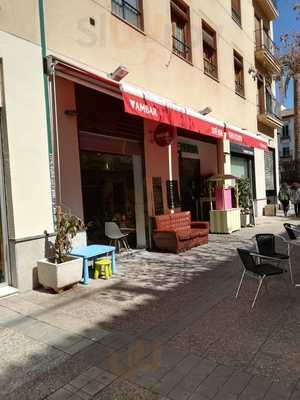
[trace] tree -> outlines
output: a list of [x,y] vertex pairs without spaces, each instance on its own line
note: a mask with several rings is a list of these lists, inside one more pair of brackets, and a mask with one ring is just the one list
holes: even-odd
[[[280,77],[281,83],[281,88],[285,96],[290,82],[292,79],[294,83],[294,121],[295,143],[295,180],[300,182],[300,33],[296,32],[292,34],[281,34],[281,48],[282,52],[281,56],[282,72]],[[299,19],[300,13],[300,2],[295,2],[293,8]]]

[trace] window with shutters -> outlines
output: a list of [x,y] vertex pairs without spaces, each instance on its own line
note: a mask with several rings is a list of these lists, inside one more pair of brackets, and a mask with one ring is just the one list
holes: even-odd
[[112,13],[117,16],[121,18],[131,25],[143,30],[143,25],[142,4],[142,0],[112,0]]
[[235,86],[235,93],[243,97],[245,96],[244,79],[244,74],[243,57],[235,51],[234,52],[234,66]]
[[185,3],[180,0],[171,0],[171,15],[172,31],[173,51],[174,53],[190,62],[192,61],[191,46],[190,22],[189,7]]
[[241,16],[241,0],[231,0],[232,16],[233,19],[240,27],[242,23]]
[[215,79],[218,79],[218,75],[217,52],[217,42],[216,33],[206,22],[202,21],[202,32],[203,48],[204,70],[205,74],[209,75]]

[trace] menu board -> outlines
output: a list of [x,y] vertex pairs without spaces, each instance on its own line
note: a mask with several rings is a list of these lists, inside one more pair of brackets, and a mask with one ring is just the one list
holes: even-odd
[[152,179],[153,191],[154,203],[155,215],[160,215],[164,214],[163,198],[162,183],[161,177],[153,177]]

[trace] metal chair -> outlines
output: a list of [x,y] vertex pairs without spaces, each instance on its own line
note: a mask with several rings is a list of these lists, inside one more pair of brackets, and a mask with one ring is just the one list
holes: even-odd
[[268,263],[263,263],[257,264],[254,258],[276,262],[278,259],[262,255],[256,252],[254,252],[244,249],[237,249],[239,255],[243,265],[244,270],[235,296],[237,299],[244,279],[246,275],[259,281],[258,288],[251,306],[252,310],[255,304],[262,285],[266,278],[277,275],[280,275],[287,271]]
[[[298,226],[288,223],[284,223],[283,225],[288,235],[290,240],[297,240],[299,236],[300,234],[300,230]],[[298,233],[298,237],[297,236]]]
[[[289,266],[291,282],[294,283],[292,267],[290,257],[290,252],[289,243],[285,239],[280,236],[276,236],[273,234],[265,233],[267,234],[259,234],[255,235],[256,244],[258,253],[264,256],[272,257],[277,260],[278,266],[279,266],[281,262],[288,262]],[[287,245],[287,254],[278,253],[276,250],[276,239],[280,240]]]
[[121,246],[122,242],[125,249],[125,250],[129,250],[130,249],[127,238],[129,234],[126,234],[122,233],[118,225],[114,222],[106,222],[105,225],[105,234],[110,240],[110,245],[114,245],[115,246],[117,251],[119,252],[123,247]]

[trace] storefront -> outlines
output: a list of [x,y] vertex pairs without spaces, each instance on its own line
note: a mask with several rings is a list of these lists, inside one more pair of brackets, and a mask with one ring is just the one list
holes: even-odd
[[[254,147],[262,153],[267,150],[266,141],[254,134],[201,114],[186,107],[180,107],[166,99],[128,84],[123,84],[85,72],[55,59],[52,69],[54,116],[56,124],[57,181],[58,201],[66,208],[83,218],[90,228],[88,232],[88,242],[97,242],[105,240],[104,229],[105,222],[114,221],[119,225],[135,230],[138,248],[148,245],[146,237],[151,240],[151,218],[156,215],[182,210],[191,210],[194,219],[208,219],[209,204],[207,179],[211,176],[220,173],[224,173],[226,160],[224,152],[225,142],[237,144],[251,152]],[[248,170],[232,158],[233,164],[249,175],[251,165]]]

